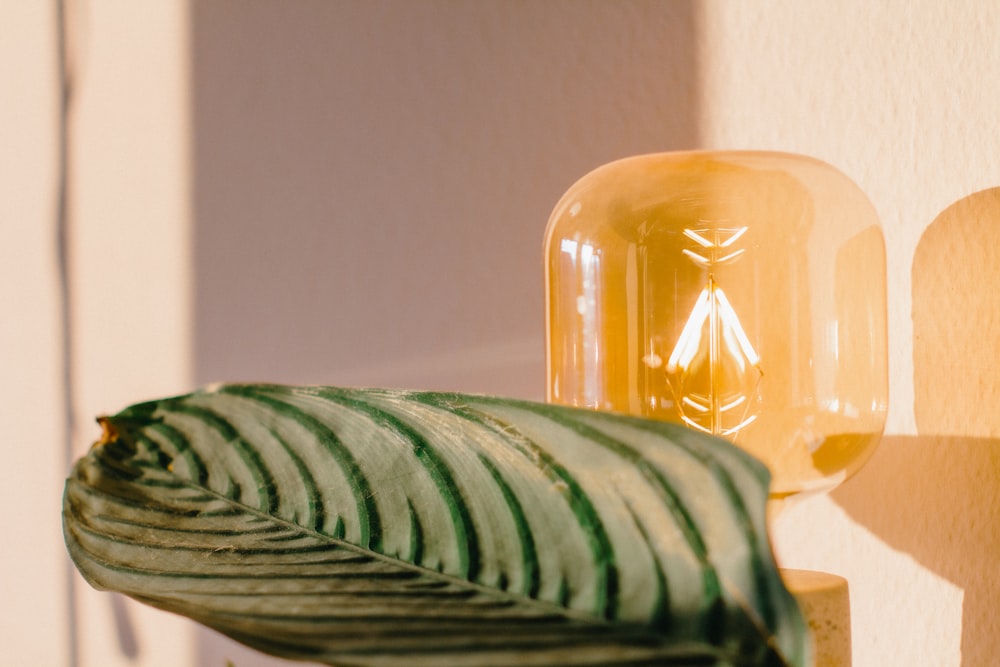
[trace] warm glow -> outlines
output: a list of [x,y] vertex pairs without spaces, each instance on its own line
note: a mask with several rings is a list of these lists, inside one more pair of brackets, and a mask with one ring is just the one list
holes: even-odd
[[[709,271],[707,283],[700,293],[669,358],[666,368],[679,418],[694,429],[718,435],[732,436],[756,419],[755,407],[760,374],[759,357],[741,323],[739,317],[712,272],[716,266],[733,262],[745,252],[745,248],[727,250],[748,232],[747,226],[737,228],[697,229],[684,228],[683,234],[708,253],[703,254],[684,247],[682,254]],[[738,380],[734,382],[727,380],[727,366],[732,366]],[[748,383],[741,381],[748,372],[758,376]],[[696,388],[708,388],[700,393]]]
[[824,163],[781,153],[726,153],[673,153],[635,157],[606,165],[578,182],[555,208],[547,232],[548,398],[555,402],[630,413],[683,423],[696,430],[728,438],[765,462],[772,471],[774,497],[831,488],[857,470],[870,455],[884,426],[887,386],[885,322],[885,263],[882,237],[873,207],[852,182]]
[[[758,356],[741,325],[739,319],[722,290],[710,276],[708,285],[703,289],[668,361],[666,371],[675,391],[676,405],[681,419],[690,426],[709,433],[727,436],[732,435],[755,420],[757,415],[750,413],[754,403],[748,400],[754,397],[744,391],[744,383],[737,382],[730,385],[725,380],[725,366],[733,365],[741,376],[749,372],[761,376]],[[706,384],[698,381],[698,375],[707,376],[708,394],[700,394],[687,389],[692,385],[696,386]],[[744,406],[734,425],[726,425],[728,416],[739,406]],[[753,394],[756,394],[757,382],[752,382]]]

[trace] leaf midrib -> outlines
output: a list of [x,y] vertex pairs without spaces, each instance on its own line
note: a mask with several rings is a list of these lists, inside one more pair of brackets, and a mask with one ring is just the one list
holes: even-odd
[[[224,503],[260,520],[272,522],[290,530],[364,557],[369,557],[399,569],[492,597],[507,600],[598,627],[620,628],[644,634],[659,642],[665,637],[653,628],[638,624],[611,623],[605,619],[589,615],[583,612],[532,597],[518,595],[404,561],[373,550],[366,550],[359,546],[307,527],[290,520],[275,516],[207,487],[180,476],[174,471],[157,466],[156,471],[178,481],[180,487],[202,492]],[[101,447],[120,441],[133,445],[122,434],[115,441],[99,445]],[[132,499],[112,494],[105,494],[128,502]],[[138,482],[145,485],[146,478],[144,473]],[[143,472],[144,466],[136,466]],[[102,471],[106,465],[101,464]]]

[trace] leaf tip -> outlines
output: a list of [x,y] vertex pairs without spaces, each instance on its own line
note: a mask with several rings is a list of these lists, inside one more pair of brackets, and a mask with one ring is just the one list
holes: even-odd
[[93,449],[99,447],[115,442],[119,438],[119,433],[109,416],[99,416],[96,420],[102,430],[100,437],[93,445]]

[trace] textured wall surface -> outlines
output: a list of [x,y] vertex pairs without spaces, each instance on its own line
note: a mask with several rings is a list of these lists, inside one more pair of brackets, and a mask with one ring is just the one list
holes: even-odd
[[[541,238],[551,207],[575,180],[601,163],[634,154],[699,147],[785,150],[813,155],[841,169],[868,193],[884,221],[889,263],[891,408],[888,435],[868,467],[829,496],[807,500],[779,516],[774,537],[784,565],[840,573],[851,582],[856,666],[988,666],[999,649],[996,516],[1000,510],[1000,414],[995,410],[999,357],[996,234],[1000,226],[1000,144],[995,105],[1000,96],[1000,8],[976,0],[688,2],[469,1],[123,3],[112,0],[69,1],[68,44],[76,92],[70,112],[70,254],[73,396],[79,419],[71,438],[78,453],[95,437],[91,415],[214,380],[262,380],[448,388],[541,398],[543,386]],[[11,520],[26,544],[3,550],[4,587],[18,602],[0,611],[4,656],[13,664],[62,664],[73,648],[66,626],[76,627],[76,664],[218,667],[229,657],[242,667],[277,664],[192,625],[77,584],[71,612],[56,516],[65,456],[61,436],[58,266],[55,251],[57,77],[54,10],[40,2],[0,8],[0,139],[0,307],[0,383],[8,456],[21,486],[4,486],[3,505],[31,504]],[[59,619],[43,637],[32,615]]]
[[856,181],[870,196],[884,223],[889,276],[890,412],[886,438],[868,466],[829,497],[809,500],[777,520],[778,551],[786,565],[827,570],[845,576],[851,584],[856,665],[989,665],[1000,648],[1000,620],[995,610],[1000,482],[1000,418],[995,407],[1000,375],[1000,338],[995,239],[1000,227],[996,188],[1000,183],[1000,137],[994,103],[1000,98],[1000,9],[991,3],[884,2],[880,3],[765,2],[741,3],[720,1],[703,4],[700,60],[702,67],[701,137],[704,147],[761,148],[806,153],[832,163]]

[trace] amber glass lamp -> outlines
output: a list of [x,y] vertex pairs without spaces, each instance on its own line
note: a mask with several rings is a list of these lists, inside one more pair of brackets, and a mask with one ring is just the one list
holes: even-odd
[[763,152],[683,152],[638,156],[607,164],[583,177],[565,193],[552,214],[545,236],[547,387],[549,401],[678,422],[727,439],[761,459],[772,470],[772,499],[829,489],[850,476],[869,458],[883,431],[887,409],[886,275],[884,241],[875,209],[858,187],[838,170],[818,160],[790,154]]

